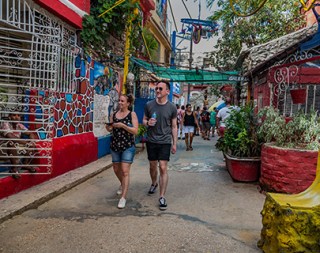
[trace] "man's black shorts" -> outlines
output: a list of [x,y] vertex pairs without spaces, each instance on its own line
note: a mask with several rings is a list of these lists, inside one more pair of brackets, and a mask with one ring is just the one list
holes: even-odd
[[170,159],[171,144],[159,144],[148,142],[146,143],[148,158],[149,161],[158,161],[162,160],[165,161],[169,161]]

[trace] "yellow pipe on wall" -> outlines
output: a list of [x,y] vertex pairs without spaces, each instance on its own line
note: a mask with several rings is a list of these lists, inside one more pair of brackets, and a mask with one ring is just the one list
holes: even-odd
[[129,67],[130,49],[130,36],[132,27],[132,23],[130,19],[128,22],[128,24],[126,30],[126,40],[125,45],[124,62],[124,73],[122,87],[122,94],[126,94],[126,84],[127,76],[129,71]]
[[[129,71],[129,67],[130,49],[130,42],[131,44],[130,36],[132,28],[132,19],[129,19],[127,24],[126,31],[125,51],[124,56],[124,74],[122,86],[122,93],[125,94],[126,94],[126,86],[127,76]],[[126,1],[127,0],[118,0],[113,6],[104,12],[99,15],[98,17],[100,17],[107,13],[117,6]],[[134,14],[136,17],[139,13],[138,8],[134,9]],[[134,3],[138,2],[138,0],[131,0],[132,3]]]
[[98,17],[100,17],[107,13],[117,6],[126,1],[127,0],[120,0],[118,1],[110,8],[99,15]]

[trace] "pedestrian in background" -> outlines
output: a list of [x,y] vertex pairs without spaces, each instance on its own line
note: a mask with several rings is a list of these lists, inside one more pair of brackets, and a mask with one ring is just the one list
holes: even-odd
[[196,109],[195,113],[197,121],[199,125],[199,127],[197,128],[195,128],[195,136],[199,136],[201,131],[201,126],[200,115],[201,111],[200,113],[200,109],[199,105]]
[[214,134],[216,126],[216,116],[218,111],[216,107],[214,107],[210,114],[210,123],[211,127],[212,137],[214,137]]
[[136,113],[129,110],[129,107],[132,107],[133,103],[133,97],[130,95],[120,95],[119,102],[119,110],[111,115],[110,123],[106,124],[106,128],[110,133],[112,130],[112,139],[110,147],[111,151],[113,167],[115,174],[120,182],[121,185],[116,193],[121,196],[118,205],[120,209],[124,208],[126,204],[126,198],[128,190],[129,184],[129,178],[130,168],[134,158],[136,149],[135,148],[135,144],[134,137],[138,131],[138,121]]
[[203,110],[200,116],[202,122],[203,134],[203,139],[206,140],[210,140],[210,127],[211,129],[210,120],[210,114],[207,110],[207,107],[203,107]]
[[158,186],[158,165],[159,167],[160,174],[159,183],[160,187],[159,210],[166,210],[167,204],[165,197],[168,181],[168,175],[167,170],[168,162],[170,159],[170,149],[172,154],[176,154],[177,132],[177,110],[175,105],[168,100],[168,96],[170,92],[170,84],[167,82],[161,81],[156,84],[156,99],[147,103],[144,110],[143,124],[147,126],[147,151],[150,168],[151,186],[148,192],[149,196],[155,193]]
[[177,134],[178,139],[181,139],[182,133],[182,119],[180,105],[178,104],[176,104],[177,112],[177,122],[178,136]]
[[192,110],[191,104],[187,104],[186,106],[186,110],[184,116],[182,120],[185,130],[185,137],[186,151],[192,151],[193,149],[192,144],[193,140],[193,136],[195,127],[199,128],[199,126],[198,121],[196,117],[196,113],[193,111]]
[[225,100],[226,106],[219,110],[218,114],[217,112],[216,120],[217,132],[220,137],[223,137],[225,132],[226,126],[225,122],[226,120],[230,115],[231,110],[234,109],[235,109],[231,104],[231,98],[227,97]]
[[[179,117],[182,118],[183,118],[185,111],[185,107],[186,106],[182,105],[180,110],[179,113]],[[185,138],[184,127],[181,121],[181,132],[182,140],[186,139]]]

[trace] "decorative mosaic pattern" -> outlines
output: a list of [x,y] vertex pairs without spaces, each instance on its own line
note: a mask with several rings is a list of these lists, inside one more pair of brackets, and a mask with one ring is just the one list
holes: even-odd
[[71,134],[76,134],[93,131],[93,79],[91,78],[93,75],[93,70],[94,62],[89,56],[85,59],[81,58],[80,54],[76,57],[75,66],[75,80],[77,87],[77,92],[81,94],[59,93],[56,94],[54,121],[55,128],[54,129],[54,137],[60,137]]

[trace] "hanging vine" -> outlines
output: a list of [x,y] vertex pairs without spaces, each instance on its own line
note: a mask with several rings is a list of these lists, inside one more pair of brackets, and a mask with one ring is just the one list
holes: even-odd
[[116,0],[111,1],[99,0],[91,0],[91,4],[90,15],[86,15],[83,20],[83,28],[81,35],[82,46],[88,55],[94,55],[99,60],[103,60],[110,57],[110,54],[113,46],[108,43],[111,36],[115,38],[123,43],[125,39],[124,36],[128,20],[132,20],[132,28],[130,38],[133,42],[131,45],[131,50],[138,47],[138,43],[136,46],[134,43],[140,35],[140,25],[142,21],[142,18],[138,11],[139,5],[139,1],[126,1],[100,17],[98,17],[99,15],[113,6]]

